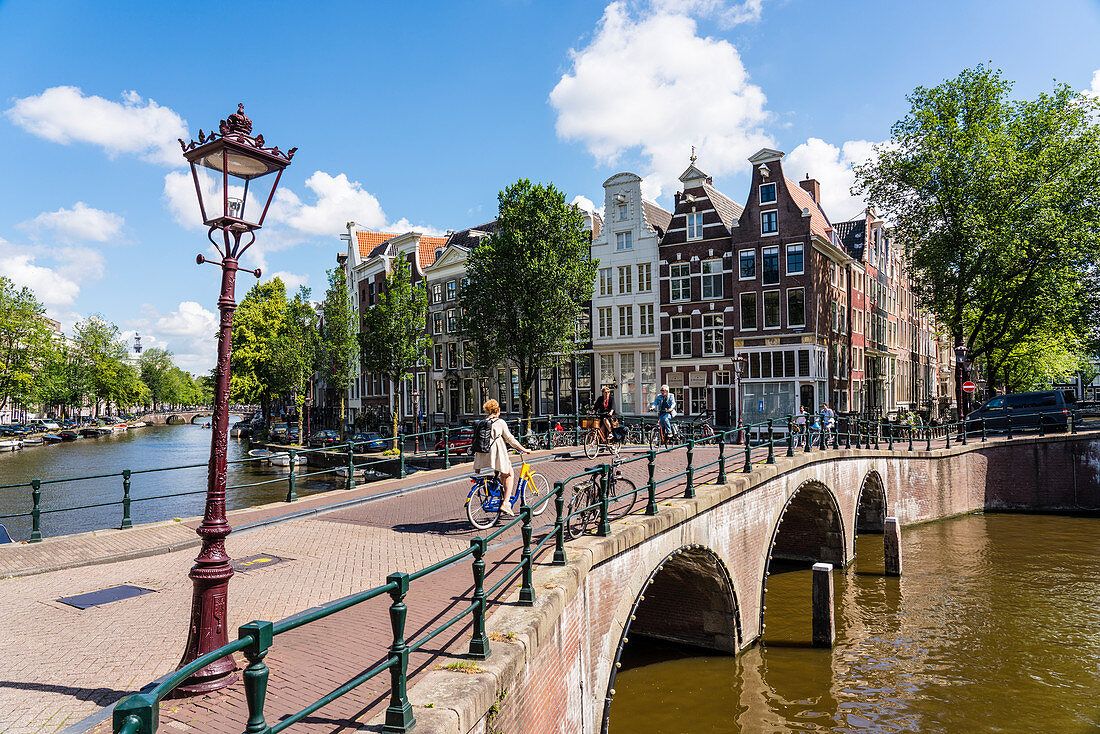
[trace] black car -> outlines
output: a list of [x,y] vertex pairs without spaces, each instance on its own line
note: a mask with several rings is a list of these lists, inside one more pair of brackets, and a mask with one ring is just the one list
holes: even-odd
[[1041,425],[1047,430],[1064,431],[1068,429],[1068,423],[1073,406],[1072,393],[1068,395],[1061,391],[1041,391],[1018,393],[995,397],[968,415],[966,422],[968,431],[980,433],[983,420],[987,431],[996,432],[1003,432],[1008,429],[1010,420],[1012,430],[1037,430]]
[[316,448],[333,446],[341,442],[337,432],[330,430],[324,430],[314,433],[309,439],[309,446]]

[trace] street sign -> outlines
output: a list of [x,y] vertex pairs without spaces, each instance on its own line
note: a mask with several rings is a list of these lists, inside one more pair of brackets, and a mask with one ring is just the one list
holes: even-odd
[[764,401],[760,399],[758,406],[758,410],[762,412],[764,409]]
[[973,393],[976,391],[977,387],[975,383],[971,381],[965,381],[962,386],[962,390],[967,393]]

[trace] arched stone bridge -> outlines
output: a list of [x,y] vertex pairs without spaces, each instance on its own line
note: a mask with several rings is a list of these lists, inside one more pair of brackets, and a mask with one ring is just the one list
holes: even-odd
[[698,487],[696,498],[662,502],[657,516],[632,515],[613,523],[609,537],[587,537],[568,544],[567,566],[541,565],[535,573],[536,607],[497,607],[488,621],[492,655],[477,664],[489,673],[456,683],[454,674],[435,670],[409,691],[420,726],[426,731],[469,732],[482,725],[508,732],[605,732],[613,709],[616,662],[630,635],[648,636],[731,653],[743,650],[762,635],[770,564],[780,559],[831,563],[840,569],[854,560],[856,534],[882,532],[887,517],[905,526],[981,510],[1100,511],[1100,431],[1068,436],[1031,437],[927,451],[831,450],[782,458],[749,474],[729,474],[727,484]]
[[[213,413],[212,409],[170,411],[151,413],[142,416],[141,420],[154,425],[173,424],[185,424],[192,423],[198,419],[212,417]],[[238,420],[242,417],[253,413],[258,409],[253,406],[235,406],[231,408],[230,421]]]

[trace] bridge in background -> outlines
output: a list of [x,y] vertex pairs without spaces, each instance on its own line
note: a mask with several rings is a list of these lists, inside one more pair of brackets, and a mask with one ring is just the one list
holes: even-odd
[[[212,417],[213,413],[212,409],[205,409],[169,411],[150,413],[140,417],[144,421],[153,425],[193,423],[197,419]],[[239,420],[243,417],[253,414],[259,409],[255,406],[232,406],[230,415],[232,420]]]

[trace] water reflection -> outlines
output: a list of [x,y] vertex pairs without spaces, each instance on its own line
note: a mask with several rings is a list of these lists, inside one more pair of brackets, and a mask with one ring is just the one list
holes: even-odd
[[834,573],[838,644],[832,651],[811,649],[810,571],[774,572],[769,580],[764,641],[737,657],[696,656],[683,649],[647,643],[635,635],[623,656],[611,716],[611,732],[987,732],[1086,732],[1100,728],[1100,709],[1096,702],[1100,673],[1100,520],[1046,516],[975,515],[917,527],[903,532],[904,577],[883,578],[882,536],[860,535],[855,564]]

